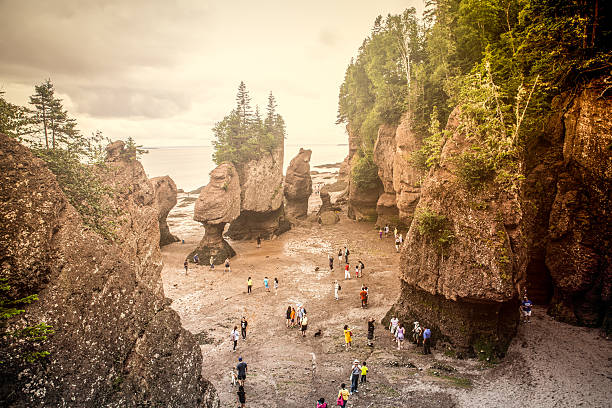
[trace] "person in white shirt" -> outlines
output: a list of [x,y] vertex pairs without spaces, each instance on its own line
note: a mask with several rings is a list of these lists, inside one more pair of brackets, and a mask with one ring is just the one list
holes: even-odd
[[389,328],[391,332],[391,334],[395,336],[395,333],[398,327],[399,321],[399,319],[395,317],[394,317],[390,320],[390,324]]
[[236,351],[237,343],[240,336],[240,335],[237,329],[239,328],[236,326],[234,326],[234,328],[231,333],[230,336],[230,337],[233,342],[233,351]]

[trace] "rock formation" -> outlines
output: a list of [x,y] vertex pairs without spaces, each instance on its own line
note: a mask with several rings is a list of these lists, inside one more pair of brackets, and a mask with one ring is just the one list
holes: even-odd
[[115,242],[108,241],[84,226],[79,215],[72,206],[43,162],[33,157],[28,149],[0,134],[0,172],[2,179],[0,206],[0,251],[3,255],[0,275],[12,287],[7,296],[13,299],[36,293],[40,299],[25,307],[25,313],[9,321],[9,330],[45,321],[56,331],[40,347],[51,354],[34,364],[25,364],[20,356],[23,345],[5,336],[2,341],[3,378],[0,397],[3,406],[21,407],[42,406],[128,406],[219,407],[215,389],[202,376],[202,356],[194,337],[181,327],[178,315],[168,306],[170,302],[164,297],[160,276],[161,268],[158,215],[154,202],[153,188],[139,162],[127,155],[121,142],[111,145],[108,154],[108,168],[99,170],[108,176],[117,194],[112,204],[122,211],[117,224]]
[[240,179],[241,199],[240,216],[230,224],[227,235],[233,239],[253,239],[257,237],[268,238],[274,235],[278,235],[290,229],[290,225],[284,216],[283,197],[283,144],[271,153],[267,152],[263,153],[261,157],[236,167]]
[[207,263],[212,255],[214,264],[222,264],[226,258],[230,258],[235,255],[235,251],[223,238],[223,234],[226,224],[232,222],[240,216],[241,192],[238,174],[234,166],[228,162],[223,162],[210,173],[210,183],[202,188],[194,209],[194,220],[201,222],[205,228],[205,234],[197,248],[187,257],[192,262],[194,254],[198,254],[201,263]]
[[310,160],[312,151],[300,148],[299,152],[291,161],[287,170],[284,183],[285,211],[289,218],[301,218],[306,216],[308,211],[308,202],[309,198],[312,193],[312,181],[310,173]]
[[170,211],[177,203],[177,189],[173,180],[168,176],[151,178],[150,180],[154,187],[155,200],[158,210],[158,219],[160,231],[160,246],[162,246],[179,241],[179,238],[171,234],[167,223],[167,217]]

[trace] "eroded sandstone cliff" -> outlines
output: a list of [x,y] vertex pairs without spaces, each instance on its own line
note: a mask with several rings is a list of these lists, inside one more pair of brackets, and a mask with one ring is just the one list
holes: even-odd
[[286,213],[289,218],[301,218],[306,216],[308,211],[308,200],[312,192],[312,181],[310,173],[310,159],[312,154],[311,150],[300,149],[299,153],[293,158],[288,166],[284,182],[285,209]]
[[164,246],[171,243],[179,241],[179,238],[173,235],[170,231],[167,221],[167,217],[170,211],[177,203],[177,190],[176,185],[172,179],[168,176],[151,178],[150,180],[154,189],[155,200],[158,210],[158,219],[160,231],[160,246]]
[[122,144],[114,144],[108,152],[107,169],[103,170],[117,193],[115,205],[122,210],[117,226],[115,242],[109,242],[84,226],[79,215],[67,200],[50,171],[24,147],[0,134],[0,173],[2,177],[0,208],[0,229],[1,277],[7,279],[12,288],[9,294],[13,299],[38,292],[39,300],[26,307],[26,312],[11,321],[9,329],[46,322],[56,331],[42,346],[51,355],[34,364],[26,364],[20,357],[20,344],[5,338],[2,347],[3,356],[1,398],[5,406],[23,407],[44,406],[88,406],[128,407],[143,406],[191,407],[217,407],[219,403],[214,388],[202,376],[202,356],[194,337],[181,327],[179,317],[169,306],[169,301],[164,297],[160,278],[161,266],[158,214],[154,201],[153,186],[147,179],[140,163],[125,155]]

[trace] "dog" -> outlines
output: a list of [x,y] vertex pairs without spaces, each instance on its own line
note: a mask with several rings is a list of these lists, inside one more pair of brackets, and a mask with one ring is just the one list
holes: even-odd
[[232,386],[236,386],[237,384],[237,376],[235,370],[231,370],[233,371],[230,371],[231,382]]
[[322,335],[322,333],[320,329],[318,330],[314,333],[314,337],[316,338],[317,337],[321,337]]
[[319,271],[320,268],[317,266],[316,268],[315,266],[315,271]]

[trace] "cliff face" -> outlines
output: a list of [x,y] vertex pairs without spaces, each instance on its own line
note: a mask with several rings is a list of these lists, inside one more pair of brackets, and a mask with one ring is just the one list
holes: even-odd
[[168,244],[179,241],[179,238],[171,234],[167,222],[167,217],[172,208],[177,204],[177,189],[173,180],[168,176],[163,176],[150,179],[154,189],[155,200],[158,210],[158,219],[160,231],[160,246],[168,245]]
[[124,158],[122,145],[115,144],[109,152],[107,175],[114,175],[113,186],[117,192],[116,206],[124,211],[119,219],[115,243],[110,243],[84,227],[78,214],[65,198],[54,177],[40,160],[33,157],[27,149],[5,136],[0,136],[0,171],[2,178],[0,209],[0,247],[2,255],[1,275],[12,286],[11,297],[20,297],[38,292],[39,300],[26,307],[26,313],[10,321],[10,329],[45,321],[56,331],[43,346],[50,356],[32,365],[24,365],[15,342],[2,344],[3,358],[3,381],[0,398],[5,405],[19,407],[44,406],[124,406],[215,407],[219,405],[214,388],[202,376],[202,356],[194,337],[181,327],[178,315],[170,307],[161,287],[158,212],[154,202],[153,186],[147,179],[139,162]]
[[[515,331],[519,316],[517,306],[524,289],[535,303],[550,304],[549,312],[564,321],[591,326],[604,325],[610,332],[610,298],[612,290],[612,231],[612,209],[610,205],[612,186],[612,139],[611,97],[603,97],[605,86],[602,81],[595,80],[570,95],[557,98],[544,131],[527,145],[527,154],[520,165],[526,178],[518,191],[506,191],[492,180],[474,192],[458,180],[455,157],[468,150],[471,144],[461,132],[459,109],[450,115],[446,129],[450,135],[443,147],[440,164],[424,178],[417,207],[400,259],[402,290],[399,300],[386,316],[396,315],[406,321],[417,320],[434,328],[434,338],[448,342],[458,350],[472,352],[484,349],[503,353]],[[437,229],[428,231],[427,222],[439,224]],[[381,177],[388,178],[388,170],[383,169]]]
[[307,216],[308,206],[308,200],[312,192],[312,181],[310,173],[310,159],[312,154],[311,150],[300,149],[297,155],[291,161],[287,169],[284,185],[285,209],[288,217],[293,218],[300,218]]
[[241,203],[240,216],[230,224],[227,235],[234,239],[252,239],[258,236],[265,238],[287,231],[290,227],[284,215],[283,200],[283,144],[272,153],[265,152],[260,159],[250,161],[236,168],[240,179],[241,195]]

